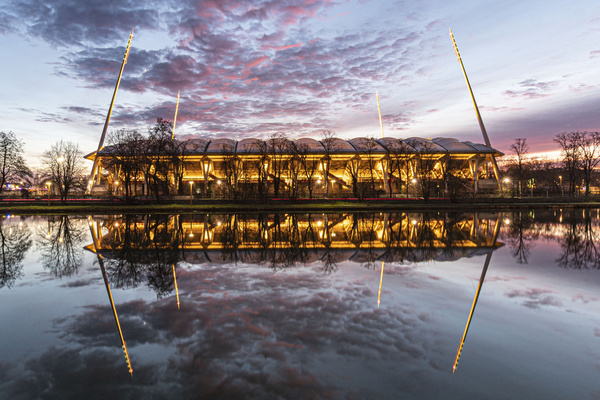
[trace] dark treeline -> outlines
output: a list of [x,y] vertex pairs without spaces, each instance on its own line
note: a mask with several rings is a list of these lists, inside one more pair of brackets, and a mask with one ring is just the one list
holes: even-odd
[[561,152],[560,158],[556,160],[547,159],[543,160],[531,158],[529,153],[530,149],[526,138],[517,138],[510,147],[510,153],[514,156],[510,162],[504,163],[502,189],[519,196],[552,194],[564,196],[600,194],[600,174],[597,169],[600,162],[600,132],[580,131],[558,133],[553,140],[558,146]]

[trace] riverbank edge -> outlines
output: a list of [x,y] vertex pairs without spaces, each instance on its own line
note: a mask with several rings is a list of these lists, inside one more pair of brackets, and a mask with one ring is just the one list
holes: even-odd
[[337,200],[325,200],[306,202],[282,201],[259,203],[241,203],[206,201],[196,201],[192,204],[182,203],[155,203],[131,204],[108,202],[100,202],[92,204],[78,204],[74,202],[43,204],[26,204],[8,201],[0,202],[0,211],[4,214],[77,214],[152,213],[246,213],[251,212],[270,213],[293,212],[357,212],[410,211],[420,212],[455,211],[500,211],[510,209],[569,208],[587,208],[600,207],[600,199],[583,199],[579,198],[561,199],[552,198],[534,199],[504,199],[495,198],[476,201],[453,202],[441,200],[433,200],[427,201],[406,199],[399,201],[371,200],[356,202]]

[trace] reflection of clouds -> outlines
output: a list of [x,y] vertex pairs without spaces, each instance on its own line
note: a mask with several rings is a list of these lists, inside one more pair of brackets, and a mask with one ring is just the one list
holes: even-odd
[[591,302],[595,302],[600,300],[600,298],[598,297],[592,296],[588,296],[581,294],[579,294],[572,297],[573,302],[574,301],[580,301],[584,303],[585,304],[587,304]]
[[27,360],[24,365],[26,373],[22,373],[14,368],[7,369],[5,383],[0,385],[0,392],[5,398],[20,399],[45,398],[102,399],[126,399],[139,398],[139,393],[151,393],[158,398],[170,398],[173,388],[165,385],[154,386],[157,377],[152,374],[154,371],[147,369],[141,369],[135,379],[131,379],[128,374],[122,374],[121,358],[117,358],[112,348],[96,347],[92,349],[72,348],[52,348],[38,357]]
[[486,277],[485,281],[488,282],[508,282],[518,280],[526,280],[527,278],[523,276],[489,276],[491,277]]
[[[137,300],[117,305],[123,330],[134,368],[134,384],[124,392],[140,391],[152,379],[158,379],[159,393],[177,393],[185,396],[227,398],[319,398],[391,396],[373,383],[384,379],[386,390],[418,392],[425,378],[418,376],[416,371],[441,369],[442,362],[434,359],[440,352],[427,326],[432,326],[432,316],[407,304],[397,303],[393,309],[371,307],[375,294],[363,279],[344,280],[326,275],[310,273],[277,273],[252,267],[209,265],[195,270],[180,269],[178,279],[182,302],[179,312],[172,297],[152,302]],[[55,320],[55,325],[68,347],[50,350],[39,358],[26,361],[27,373],[11,386],[9,393],[27,393],[36,397],[46,384],[59,397],[77,396],[78,385],[69,388],[64,382],[74,379],[89,383],[87,389],[105,395],[117,392],[127,373],[110,307],[106,304],[84,307],[82,314]],[[166,359],[159,357],[170,349],[177,350]],[[154,354],[147,349],[161,349]],[[99,376],[95,364],[102,370]],[[91,375],[103,377],[94,380]]]
[[551,306],[562,307],[562,302],[556,297],[549,294],[554,292],[546,289],[532,288],[533,289],[517,290],[513,290],[506,294],[511,298],[521,298],[530,299],[524,301],[523,305],[524,305],[530,308],[538,308],[541,306]]
[[59,287],[73,288],[85,286],[95,285],[103,281],[100,277],[90,277],[92,278],[84,279],[80,279],[72,281],[68,281],[61,285]]

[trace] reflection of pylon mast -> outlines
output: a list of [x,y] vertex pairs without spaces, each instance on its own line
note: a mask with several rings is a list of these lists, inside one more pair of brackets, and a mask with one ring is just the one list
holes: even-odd
[[487,254],[486,258],[479,282],[478,286],[470,311],[466,325],[457,352],[455,360],[453,367],[453,373],[455,372],[458,364],[459,360],[469,328],[480,293],[490,261],[491,260],[492,252]]
[[[452,30],[450,28],[450,35],[455,53],[455,54],[460,65],[465,79],[467,84],[468,88],[474,107],[477,117],[478,121],[486,146],[491,148],[491,144],[485,127],[477,105],[471,86],[458,49]],[[500,178],[499,171],[495,157],[492,155],[490,156],[496,177],[497,182],[500,183]]]
[[109,108],[99,143],[97,150],[95,154],[92,168],[89,179],[88,186],[88,192],[91,192],[91,190],[96,173],[96,171],[98,164],[98,154],[102,149],[109,124],[115,100],[120,83],[124,68],[128,58],[134,30],[132,29],[126,49],[123,59],[118,77]]
[[174,136],[176,124],[178,111],[180,96],[180,91],[178,91],[176,106],[173,123],[172,132],[172,139],[174,139]]
[[94,248],[101,270],[103,278],[113,313],[120,337],[126,361],[127,366],[130,374],[132,375],[133,371],[130,360],[125,340],[124,339],[118,316],[112,295],[106,271],[104,266],[103,259],[98,250],[97,238],[93,228],[93,221],[92,217],[88,217],[89,227],[93,242]]
[[381,272],[380,282],[378,296],[378,302],[377,300],[378,308],[380,305],[380,301],[382,285],[384,270],[384,261],[382,261]]
[[173,269],[173,272],[174,282],[176,294],[178,309],[180,309],[180,303],[178,289],[177,283],[176,276],[175,264],[172,265]]
[[382,119],[378,92],[376,90],[376,95],[378,111],[380,125],[381,131],[381,137],[384,138],[384,133]]

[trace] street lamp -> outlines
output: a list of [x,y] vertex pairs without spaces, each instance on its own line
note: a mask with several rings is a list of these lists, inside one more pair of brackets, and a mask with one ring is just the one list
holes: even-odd
[[46,182],[48,198],[48,206],[50,206],[50,192],[51,184],[53,183],[49,182]]
[[562,175],[559,175],[559,179],[561,191],[561,196],[564,197],[564,189],[562,183]]

